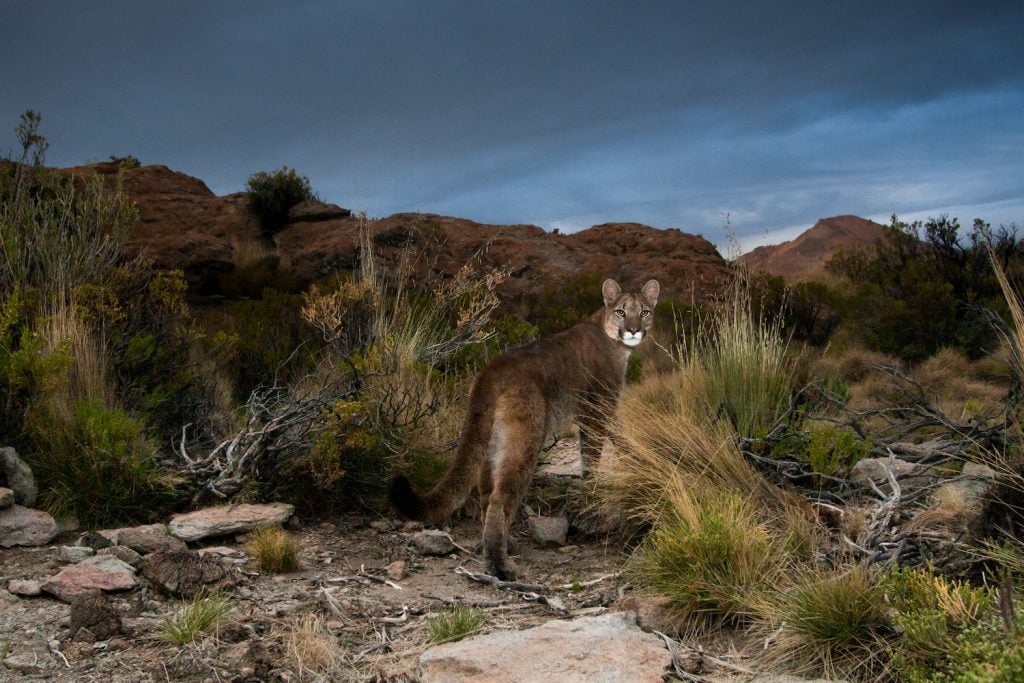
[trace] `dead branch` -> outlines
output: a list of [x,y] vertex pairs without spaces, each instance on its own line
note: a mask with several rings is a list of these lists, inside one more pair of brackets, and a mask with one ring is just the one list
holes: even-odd
[[454,569],[455,574],[464,576],[469,579],[477,582],[490,584],[500,589],[526,593],[542,593],[547,592],[547,588],[540,584],[532,584],[502,580],[497,577],[488,574],[471,572],[463,567],[459,566]]

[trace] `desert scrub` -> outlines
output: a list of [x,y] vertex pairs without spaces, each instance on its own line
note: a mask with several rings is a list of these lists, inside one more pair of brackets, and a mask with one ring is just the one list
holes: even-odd
[[233,608],[227,596],[218,594],[199,596],[188,602],[184,602],[175,613],[166,617],[157,634],[158,639],[171,643],[184,644],[196,642],[211,631],[215,631],[226,619]]
[[246,543],[246,551],[255,561],[261,572],[278,573],[285,573],[297,570],[299,566],[298,558],[301,547],[296,539],[279,527],[267,527],[252,531]]
[[487,613],[482,609],[460,605],[456,605],[447,611],[428,620],[428,640],[432,643],[454,642],[478,632],[486,621]]
[[315,198],[308,178],[300,175],[293,169],[284,166],[270,173],[262,171],[251,174],[246,183],[246,189],[249,194],[249,208],[257,216],[266,235],[271,235],[281,229],[286,222],[289,210],[301,201]]
[[770,531],[759,519],[752,506],[737,495],[711,492],[691,495],[677,492],[672,515],[652,531],[633,560],[636,573],[646,585],[669,598],[690,617],[693,625],[700,627],[742,622],[751,615],[757,602],[780,578],[784,557]]

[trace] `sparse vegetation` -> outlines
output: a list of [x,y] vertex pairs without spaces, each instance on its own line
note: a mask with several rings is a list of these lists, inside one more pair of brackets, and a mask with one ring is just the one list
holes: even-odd
[[231,602],[226,596],[219,594],[199,596],[192,600],[184,603],[176,613],[166,618],[158,634],[159,639],[172,643],[183,644],[194,643],[212,631],[215,632],[225,621],[232,610]]
[[455,642],[478,632],[486,621],[488,615],[482,609],[460,605],[456,605],[445,612],[429,619],[428,624],[428,640],[432,643]]
[[344,654],[336,638],[331,635],[322,616],[314,614],[307,614],[292,619],[283,627],[277,629],[277,635],[283,640],[284,654],[284,663],[302,680],[339,680],[344,662]]
[[308,178],[297,173],[294,169],[284,166],[272,172],[258,171],[249,176],[245,187],[249,193],[249,204],[252,211],[259,217],[264,233],[269,236],[281,229],[287,220],[289,210],[301,201],[315,198]]
[[298,556],[301,549],[298,541],[281,528],[275,527],[265,527],[252,532],[246,543],[246,549],[249,555],[253,557],[260,571],[274,573],[285,573],[295,571],[299,566]]

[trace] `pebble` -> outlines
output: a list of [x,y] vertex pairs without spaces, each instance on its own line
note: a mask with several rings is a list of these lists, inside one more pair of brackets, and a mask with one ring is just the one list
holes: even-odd
[[408,575],[407,563],[401,560],[397,560],[388,564],[387,573],[390,580],[397,581],[404,580]]

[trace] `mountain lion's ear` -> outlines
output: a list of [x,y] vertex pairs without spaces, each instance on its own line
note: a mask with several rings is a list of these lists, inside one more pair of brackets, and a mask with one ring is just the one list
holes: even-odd
[[602,286],[602,292],[604,303],[607,306],[612,304],[621,295],[621,287],[611,278],[605,280]]
[[660,286],[658,282],[652,279],[647,282],[642,288],[641,292],[645,298],[649,300],[651,306],[656,306],[660,291]]

